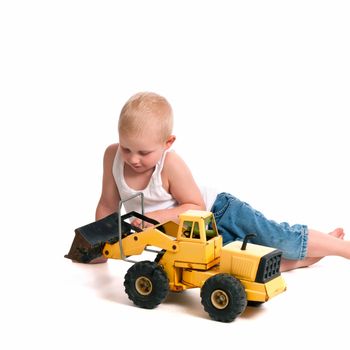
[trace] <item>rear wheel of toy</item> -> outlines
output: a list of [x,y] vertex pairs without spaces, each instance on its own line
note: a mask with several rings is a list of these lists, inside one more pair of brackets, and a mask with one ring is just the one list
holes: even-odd
[[169,290],[169,281],[163,269],[156,262],[142,261],[134,264],[127,272],[125,276],[124,287],[129,299],[133,301],[135,305],[144,308],[150,309],[154,308],[162,302],[167,297]]
[[223,322],[231,322],[244,311],[247,305],[246,293],[243,286],[239,280],[228,274],[218,274],[207,279],[201,290],[202,303],[206,312],[207,312],[212,319]]

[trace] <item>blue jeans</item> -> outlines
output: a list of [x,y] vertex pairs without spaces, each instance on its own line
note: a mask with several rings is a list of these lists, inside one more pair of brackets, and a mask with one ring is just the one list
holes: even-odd
[[284,258],[292,260],[301,260],[305,258],[307,249],[308,233],[307,226],[298,224],[291,226],[287,222],[278,223],[272,220],[265,218],[263,214],[253,208],[248,204],[241,201],[228,193],[220,193],[217,197],[211,210],[214,214],[219,232],[222,235],[224,244],[238,240],[242,241],[247,233],[253,233],[257,235],[249,241],[253,243],[276,248],[282,251]]

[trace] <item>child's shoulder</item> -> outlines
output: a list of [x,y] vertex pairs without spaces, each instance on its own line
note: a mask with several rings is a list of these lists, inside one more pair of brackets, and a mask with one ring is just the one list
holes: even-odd
[[164,160],[164,168],[171,171],[178,170],[180,170],[187,166],[185,162],[179,154],[172,150],[170,151],[168,151]]
[[116,153],[118,149],[119,144],[117,143],[115,143],[110,145],[105,149],[104,156],[105,161],[110,162],[114,160]]
[[164,161],[164,165],[170,165],[178,163],[178,162],[183,160],[182,159],[174,150],[170,150],[166,152],[166,155]]
[[108,146],[107,147],[105,151],[105,154],[113,154],[115,155],[117,151],[119,144],[120,143],[115,143],[113,144],[112,144]]

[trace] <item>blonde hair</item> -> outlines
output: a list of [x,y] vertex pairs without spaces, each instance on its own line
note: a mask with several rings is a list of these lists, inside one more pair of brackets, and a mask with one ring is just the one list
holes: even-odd
[[153,92],[141,92],[134,95],[126,102],[121,111],[118,126],[119,133],[140,135],[145,129],[147,130],[151,129],[153,133],[157,133],[162,142],[166,140],[172,133],[173,125],[173,114],[171,106],[165,98]]

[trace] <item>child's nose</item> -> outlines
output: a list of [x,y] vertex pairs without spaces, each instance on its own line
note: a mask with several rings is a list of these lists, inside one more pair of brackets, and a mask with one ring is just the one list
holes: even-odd
[[138,155],[131,155],[130,158],[130,163],[135,164],[139,163],[139,159]]

